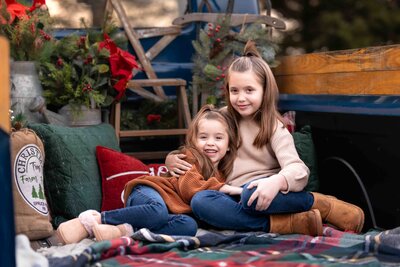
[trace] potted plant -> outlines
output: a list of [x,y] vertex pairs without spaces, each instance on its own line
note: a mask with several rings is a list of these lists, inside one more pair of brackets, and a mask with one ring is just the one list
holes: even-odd
[[0,0],[0,35],[5,36],[8,40],[10,45],[11,67],[11,107],[16,115],[24,116],[28,121],[38,121],[41,117],[37,114],[31,113],[28,108],[30,102],[33,98],[42,94],[42,88],[40,84],[35,66],[35,64],[46,50],[52,45],[52,36],[49,34],[53,21],[50,16],[44,0],[34,0],[31,7],[24,5],[13,0]]
[[49,44],[49,42],[52,38],[51,34],[49,34],[53,21],[51,18],[46,5],[45,0],[34,0],[31,8],[14,0],[0,0],[0,34],[6,37],[9,41],[11,58],[15,61],[33,61],[38,60],[43,52]]
[[119,101],[124,94],[126,89],[127,83],[133,76],[133,70],[139,68],[134,56],[119,47],[117,43],[121,40],[117,38],[119,30],[112,22],[107,22],[102,30],[86,29],[83,34],[78,32],[57,40],[48,58],[42,58],[40,66],[39,76],[44,90],[43,94],[46,99],[47,103],[56,109],[60,108],[59,113],[64,114],[72,119],[72,124],[79,125],[79,118],[83,118],[83,112],[90,112],[98,115],[88,115],[93,117],[88,120],[94,120],[93,124],[98,123],[100,115],[100,108],[109,106],[115,101]]

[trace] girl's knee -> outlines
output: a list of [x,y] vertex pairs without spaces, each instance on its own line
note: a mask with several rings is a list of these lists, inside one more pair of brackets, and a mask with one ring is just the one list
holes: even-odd
[[204,220],[211,217],[212,218],[217,215],[219,215],[223,207],[224,199],[228,196],[218,191],[212,190],[205,190],[199,192],[195,194],[191,201],[191,206],[193,214],[199,219]]
[[[246,210],[250,210],[253,208],[247,204],[250,198],[256,189],[256,186],[255,188],[247,189],[247,186],[244,186],[243,189],[241,196],[241,204],[243,209]],[[252,202],[254,203],[252,205],[257,202],[256,200]]]
[[190,205],[191,205],[192,209],[195,207],[196,208],[200,208],[204,206],[204,203],[208,203],[206,202],[212,197],[213,193],[213,191],[211,190],[204,190],[199,192],[198,192],[192,197]]
[[189,216],[180,216],[180,218],[182,225],[179,230],[183,235],[191,236],[195,236],[197,232],[198,227],[197,223],[194,219]]
[[152,223],[156,225],[164,224],[168,222],[169,218],[168,219],[169,213],[169,212],[165,205],[160,204],[162,203],[155,202],[148,205],[151,210],[152,215]]

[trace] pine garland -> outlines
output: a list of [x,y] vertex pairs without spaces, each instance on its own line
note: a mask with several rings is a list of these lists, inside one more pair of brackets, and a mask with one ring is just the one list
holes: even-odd
[[167,129],[178,128],[177,106],[175,100],[168,100],[161,102],[157,102],[148,99],[144,99],[134,105],[124,105],[121,114],[121,130],[132,130],[155,129]]
[[225,71],[228,66],[231,59],[236,55],[241,55],[245,45],[248,40],[253,40],[264,59],[271,66],[275,65],[275,57],[277,50],[277,45],[272,42],[269,32],[269,28],[263,26],[259,23],[246,24],[238,31],[230,26],[230,22],[231,18],[229,14],[227,15],[222,15],[218,18],[216,24],[208,23],[206,29],[200,29],[199,38],[192,42],[195,52],[193,60],[194,64],[192,82],[192,86],[196,88],[198,92],[209,96],[205,102],[219,106],[224,105],[223,84],[225,76]]

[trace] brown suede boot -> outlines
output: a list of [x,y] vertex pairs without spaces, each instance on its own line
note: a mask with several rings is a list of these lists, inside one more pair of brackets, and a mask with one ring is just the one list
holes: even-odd
[[131,225],[126,223],[125,224],[121,224],[116,226],[114,225],[102,224],[95,225],[92,229],[97,242],[98,241],[109,240],[122,237],[123,236],[131,236],[133,233],[133,229]]
[[270,215],[270,233],[289,234],[302,234],[314,236],[321,236],[323,233],[321,216],[319,211],[315,209],[305,212],[289,214]]
[[314,199],[314,203],[311,209],[318,209],[321,214],[322,220],[338,228],[343,231],[352,231],[356,233],[361,233],[364,223],[364,213],[362,209],[357,206],[343,201],[331,196],[318,193],[312,192]]

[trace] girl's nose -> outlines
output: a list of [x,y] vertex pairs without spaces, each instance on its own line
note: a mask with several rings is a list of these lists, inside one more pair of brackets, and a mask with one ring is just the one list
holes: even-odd
[[245,97],[243,93],[239,93],[238,97],[238,101],[245,101]]
[[214,140],[210,139],[208,139],[206,143],[207,146],[214,146],[215,145]]

